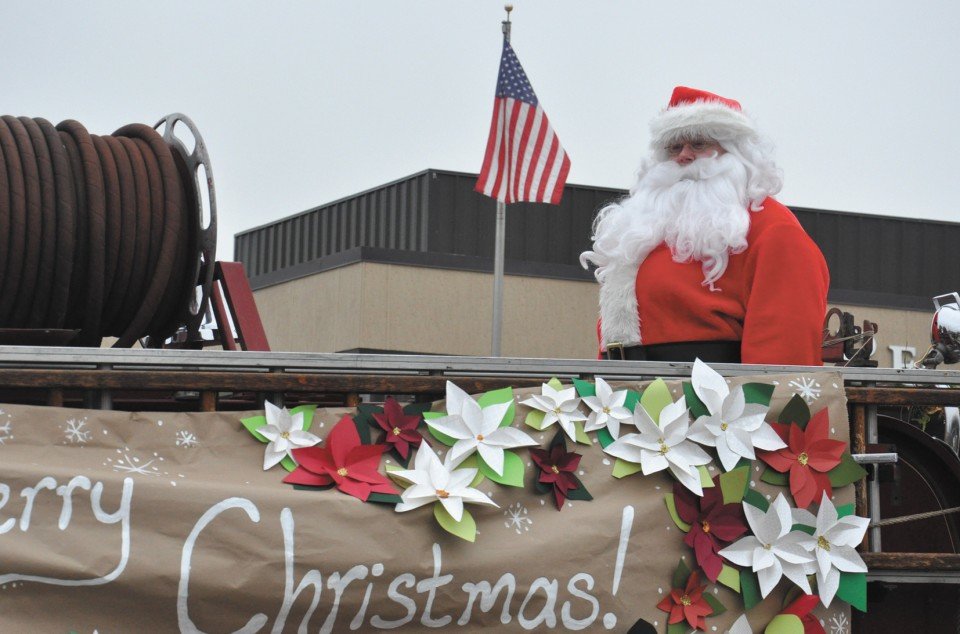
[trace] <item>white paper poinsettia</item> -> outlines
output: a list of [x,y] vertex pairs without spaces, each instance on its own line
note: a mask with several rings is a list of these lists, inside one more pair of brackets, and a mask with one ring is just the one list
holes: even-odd
[[694,364],[691,375],[691,381],[694,391],[709,411],[709,415],[700,416],[691,427],[688,435],[693,440],[703,445],[716,447],[720,461],[725,471],[730,471],[736,466],[741,457],[755,460],[755,448],[773,451],[787,446],[768,423],[764,421],[768,408],[762,405],[746,402],[742,386],[736,386],[732,391],[718,373],[697,358]]
[[816,572],[818,593],[824,606],[828,608],[839,587],[841,572],[861,573],[867,571],[867,566],[854,548],[860,544],[869,525],[869,519],[852,515],[840,518],[834,504],[824,492],[816,517],[806,509],[793,509],[793,519],[795,523],[816,527],[813,536],[805,535],[799,545],[816,558]]
[[684,486],[699,496],[704,495],[697,466],[708,464],[712,458],[700,447],[687,439],[689,420],[685,398],[681,398],[660,410],[659,424],[655,423],[642,406],[635,407],[633,421],[640,433],[626,434],[605,448],[606,452],[621,459],[640,464],[644,476],[668,468]]
[[815,568],[814,557],[802,545],[807,535],[801,531],[792,531],[793,522],[790,505],[780,493],[766,512],[746,502],[742,503],[748,524],[753,534],[744,537],[727,547],[719,551],[720,555],[735,564],[750,567],[757,574],[762,597],[766,597],[784,575],[808,594],[812,593],[806,574],[812,574]]
[[410,482],[411,486],[401,492],[402,502],[396,505],[395,511],[404,512],[438,501],[456,522],[460,522],[464,513],[463,504],[467,502],[499,506],[480,491],[469,486],[477,473],[477,469],[469,468],[454,469],[450,466],[443,463],[426,443],[422,443],[414,457],[414,469],[390,471],[390,475]]
[[581,399],[577,397],[575,387],[559,390],[546,383],[542,385],[542,391],[540,395],[533,395],[520,403],[545,413],[540,429],[544,429],[558,422],[568,437],[576,443],[576,429],[575,422],[585,421],[586,417],[578,409]]
[[632,421],[632,413],[624,404],[627,397],[627,390],[613,391],[607,382],[598,376],[595,381],[595,396],[583,396],[583,402],[592,410],[588,417],[584,428],[585,432],[596,431],[606,427],[614,439],[619,438],[621,423]]
[[538,443],[525,433],[510,426],[501,427],[500,424],[511,404],[510,402],[491,405],[483,408],[473,399],[468,396],[458,402],[460,413],[434,419],[427,419],[426,423],[432,428],[456,440],[445,459],[448,464],[455,467],[475,452],[479,453],[488,466],[499,475],[503,476],[504,464],[504,450],[517,447],[538,445]]
[[267,470],[279,463],[288,456],[295,461],[291,453],[293,449],[313,446],[321,442],[320,438],[313,434],[303,430],[304,420],[303,411],[293,414],[285,408],[280,408],[268,401],[265,401],[265,416],[267,424],[257,428],[257,432],[269,441],[265,449],[263,469]]

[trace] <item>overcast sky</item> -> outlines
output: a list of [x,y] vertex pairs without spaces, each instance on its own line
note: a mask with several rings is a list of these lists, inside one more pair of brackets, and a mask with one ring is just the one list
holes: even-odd
[[[211,154],[219,214],[219,259],[231,259],[235,233],[428,168],[477,172],[485,149],[499,59],[504,2],[497,0],[246,2],[235,0],[50,2],[2,0],[0,114],[79,120],[94,134],[107,134],[130,121],[152,124],[170,112],[184,112],[197,123]],[[960,221],[960,178],[956,168],[960,139],[960,4],[954,0],[777,2],[770,0],[642,2],[583,0],[515,0],[512,44],[572,161],[569,183],[627,188],[648,145],[648,120],[665,104],[675,84],[699,87],[738,99],[776,143],[786,185],[779,198],[788,204],[848,211]]]

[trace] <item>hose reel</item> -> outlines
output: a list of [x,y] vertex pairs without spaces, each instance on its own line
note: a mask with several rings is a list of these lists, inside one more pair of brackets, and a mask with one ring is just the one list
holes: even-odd
[[103,337],[117,337],[116,347],[129,347],[139,340],[155,348],[180,328],[196,338],[211,294],[216,244],[216,203],[209,155],[195,124],[183,114],[171,114],[153,126],[129,124],[106,136],[90,135],[81,123],[69,119],[56,126],[41,118],[0,116],[0,259],[0,343],[100,346]]

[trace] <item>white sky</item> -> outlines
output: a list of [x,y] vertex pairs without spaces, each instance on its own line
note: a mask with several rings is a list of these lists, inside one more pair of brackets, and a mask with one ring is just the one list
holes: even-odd
[[[79,120],[94,134],[107,134],[130,121],[152,124],[169,112],[184,112],[197,123],[211,154],[219,211],[219,259],[232,259],[234,233],[429,168],[478,172],[486,142],[501,45],[502,0],[239,1],[235,0],[54,2],[45,0],[0,3],[0,114]],[[769,0],[646,2],[603,0],[515,0],[512,44],[572,161],[570,183],[627,188],[647,148],[649,119],[663,106],[677,83],[707,89],[739,100],[777,144],[787,183],[779,198],[787,204],[850,211],[960,221],[960,179],[953,165],[960,143],[960,4],[954,0],[810,0],[791,2]]]

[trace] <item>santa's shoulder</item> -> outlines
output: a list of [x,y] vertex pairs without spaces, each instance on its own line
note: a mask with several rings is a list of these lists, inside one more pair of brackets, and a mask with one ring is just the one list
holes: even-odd
[[763,202],[761,208],[750,213],[750,222],[749,239],[776,227],[791,227],[803,231],[802,227],[796,217],[790,209],[772,197],[768,197]]

